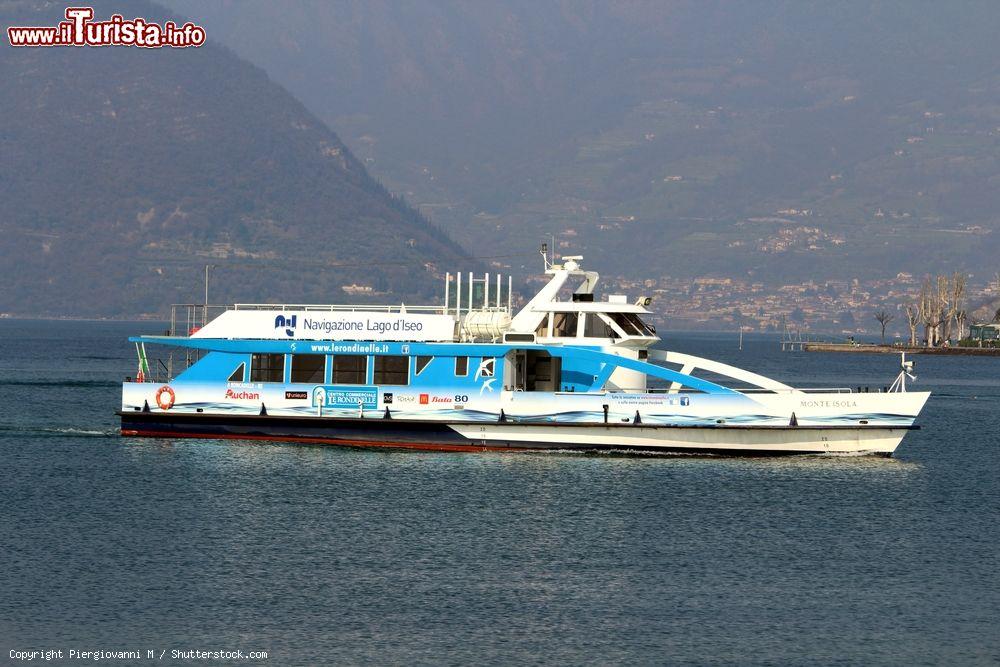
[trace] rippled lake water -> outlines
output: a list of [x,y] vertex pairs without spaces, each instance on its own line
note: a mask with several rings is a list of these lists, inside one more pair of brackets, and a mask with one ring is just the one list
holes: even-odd
[[[393,453],[283,444],[119,438],[115,425],[120,381],[136,364],[126,335],[159,330],[159,324],[1,321],[0,326],[0,641],[5,659],[11,649],[267,650],[271,665],[532,663],[783,664],[996,664],[1000,659],[1000,482],[1000,358],[916,357],[919,388],[935,392],[920,419],[923,429],[909,434],[895,457],[706,458],[581,455]],[[739,352],[734,335],[668,335],[668,347],[740,365],[795,385],[888,385],[899,364],[894,356],[782,353],[775,339],[749,338]]]

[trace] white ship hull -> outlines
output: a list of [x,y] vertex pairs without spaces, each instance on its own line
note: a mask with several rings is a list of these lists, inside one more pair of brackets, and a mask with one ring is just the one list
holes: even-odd
[[454,451],[594,451],[734,455],[793,455],[800,454],[891,455],[912,426],[820,426],[716,425],[709,426],[673,425],[544,423],[496,423],[429,420],[230,414],[226,415],[132,411],[121,413],[123,434],[134,436],[287,441],[362,447]]
[[612,426],[604,427],[560,425],[452,425],[451,428],[467,439],[488,447],[503,443],[516,443],[523,448],[533,443],[547,449],[552,448],[691,453],[715,453],[732,455],[845,454],[863,454],[892,455],[911,427],[850,427],[828,428],[804,427],[765,427],[729,426],[705,427]]

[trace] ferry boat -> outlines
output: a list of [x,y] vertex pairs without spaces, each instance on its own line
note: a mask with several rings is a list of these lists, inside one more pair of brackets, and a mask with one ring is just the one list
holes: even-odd
[[[598,450],[624,452],[749,455],[831,454],[892,454],[915,421],[930,393],[906,391],[913,363],[904,361],[902,370],[886,391],[796,388],[740,368],[691,355],[658,349],[661,339],[645,320],[650,298],[629,299],[622,295],[595,296],[599,274],[582,268],[580,255],[549,260],[544,253],[547,282],[522,308],[513,313],[510,277],[504,286],[501,276],[446,275],[443,305],[426,307],[396,306],[237,304],[211,318],[206,305],[202,325],[178,332],[176,309],[169,335],[131,337],[139,357],[139,374],[123,382],[120,416],[123,436],[259,439],[368,447],[456,451]],[[174,362],[159,362],[162,379],[149,369],[147,345],[170,346]]]

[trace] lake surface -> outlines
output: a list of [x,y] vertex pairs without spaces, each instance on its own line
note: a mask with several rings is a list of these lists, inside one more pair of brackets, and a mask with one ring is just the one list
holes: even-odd
[[[1000,358],[916,357],[919,388],[934,391],[919,422],[892,459],[853,457],[750,459],[586,455],[393,453],[283,444],[119,438],[114,413],[120,401],[119,381],[136,368],[127,335],[162,330],[161,324],[1,321],[0,327],[0,648],[5,659],[11,649],[267,651],[271,665],[533,663],[782,664],[996,664],[1000,659]],[[668,348],[723,360],[801,386],[886,386],[897,373],[898,357],[781,352],[776,338],[748,337],[739,352],[735,335],[667,335]]]

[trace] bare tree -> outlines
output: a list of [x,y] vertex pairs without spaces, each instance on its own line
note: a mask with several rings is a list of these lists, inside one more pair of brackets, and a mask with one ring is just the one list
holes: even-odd
[[885,332],[888,323],[895,319],[895,316],[891,314],[883,308],[874,313],[874,318],[878,321],[881,326],[881,341],[882,345],[885,345]]
[[920,305],[919,301],[915,303],[905,305],[905,310],[908,326],[910,333],[910,346],[917,346],[917,328],[920,322]]
[[919,298],[920,308],[920,316],[925,328],[926,346],[934,347],[943,341],[943,335],[942,326],[947,320],[950,296],[950,279],[946,276],[940,275],[935,277],[927,276],[922,285]]
[[958,313],[962,309],[966,288],[967,276],[956,271],[950,278],[948,289],[948,301],[945,316],[945,324],[944,339],[950,341],[952,338],[952,327],[953,323],[957,324]]
[[[965,310],[967,275],[957,272],[950,275],[925,276],[919,294],[915,302],[904,306],[910,333],[910,345],[917,345],[917,327],[923,323],[926,346],[931,347],[951,342],[956,325],[959,340],[963,337],[968,315]],[[1000,289],[1000,273],[997,273],[998,289]],[[1000,309],[995,319],[1000,321]],[[875,313],[877,320],[880,313]],[[883,339],[885,326],[883,324]]]
[[947,339],[946,332],[946,323],[950,321],[950,313],[951,281],[947,275],[940,275],[936,277],[935,286],[936,321],[934,325],[935,333],[935,345],[940,345],[946,343]]
[[925,344],[929,347],[933,347],[934,343],[934,334],[933,327],[936,320],[934,288],[931,278],[927,276],[922,284],[918,299],[920,320],[924,326],[924,332]]

